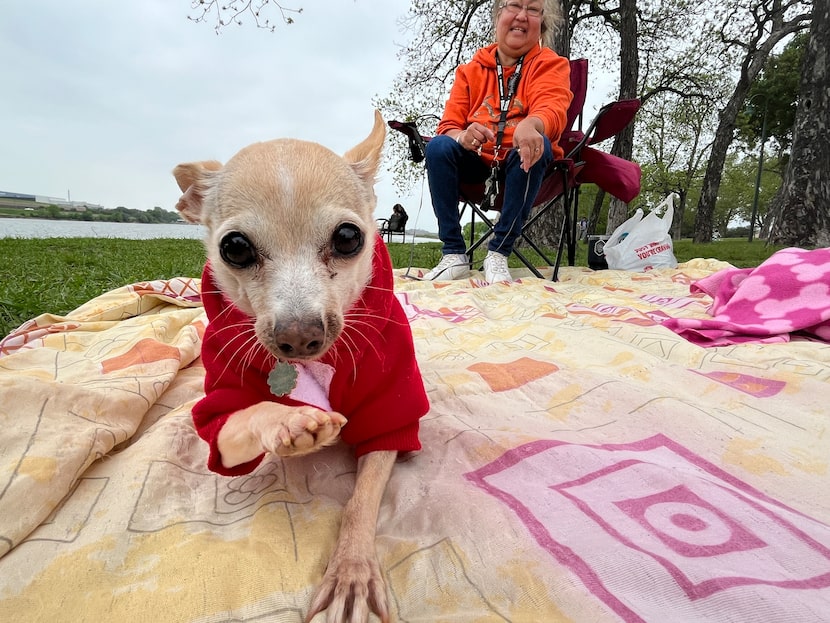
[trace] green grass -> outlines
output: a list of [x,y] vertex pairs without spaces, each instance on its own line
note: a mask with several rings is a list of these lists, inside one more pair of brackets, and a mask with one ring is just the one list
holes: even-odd
[[0,242],[0,336],[4,336],[25,321],[46,312],[64,315],[89,300],[107,291],[134,282],[178,276],[199,276],[204,259],[204,250],[201,241],[172,239],[140,240],[89,238],[63,238],[29,239],[2,238]]
[[[680,263],[696,258],[712,258],[722,260],[741,268],[757,266],[782,247],[767,246],[764,240],[756,240],[749,244],[745,239],[724,239],[708,244],[695,244],[688,238],[673,243],[675,256]],[[415,245],[392,243],[389,247],[394,267],[414,266],[430,268],[441,259],[440,243],[427,243]],[[577,266],[587,266],[588,246],[584,243],[578,243],[575,264]],[[532,261],[539,265],[545,264],[537,255],[530,250],[520,249]],[[476,266],[480,266],[486,253],[483,248],[476,252]],[[511,256],[508,264],[512,267],[519,267],[523,266],[517,258]],[[548,254],[551,259],[555,259],[555,251]],[[413,260],[410,265],[410,252]],[[567,265],[564,257],[562,264]]]
[[[180,276],[199,276],[204,262],[204,251],[201,241],[167,239],[135,240],[92,238],[60,238],[32,239],[0,238],[0,336],[4,336],[27,320],[43,313],[64,315],[91,299],[105,292],[134,282]],[[698,257],[717,258],[741,267],[757,266],[778,249],[765,246],[764,240],[751,243],[741,239],[727,239],[705,245],[696,245],[687,240],[676,241],[674,249],[679,262]],[[441,259],[440,243],[409,244],[393,243],[388,246],[394,267],[412,266],[430,268]],[[575,265],[587,266],[587,245],[579,243]],[[517,267],[522,265],[512,256],[509,265]],[[480,262],[485,254],[482,250],[475,259]],[[536,261],[532,253],[527,254]]]

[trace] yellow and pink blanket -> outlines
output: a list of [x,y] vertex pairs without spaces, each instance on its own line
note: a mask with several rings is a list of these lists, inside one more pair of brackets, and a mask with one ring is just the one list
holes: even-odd
[[[730,266],[713,260],[694,260],[676,268],[637,273],[566,268],[557,284],[525,276],[520,283],[486,286],[478,280],[436,284],[397,279],[395,287],[409,317],[432,409],[422,422],[423,451],[399,462],[382,503],[377,547],[396,621],[512,622],[827,621],[830,613],[830,344],[795,334],[786,342],[748,342],[703,348],[661,324],[668,318],[710,320],[711,295],[689,286]],[[188,410],[201,395],[203,374],[198,355],[205,322],[197,280],[180,278],[127,286],[94,299],[63,318],[43,314],[0,343],[0,621],[134,622],[301,621],[334,542],[341,510],[353,485],[354,464],[350,449],[339,445],[297,460],[268,459],[250,476],[224,479],[205,469],[207,446],[195,435]]]

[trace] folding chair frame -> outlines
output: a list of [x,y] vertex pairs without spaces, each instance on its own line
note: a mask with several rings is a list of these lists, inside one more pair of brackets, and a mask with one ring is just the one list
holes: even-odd
[[[561,176],[562,189],[566,189],[564,193],[558,195],[547,201],[523,224],[519,237],[549,266],[556,266],[553,279],[555,282],[560,260],[562,239],[560,237],[560,245],[556,261],[552,261],[540,247],[527,235],[527,231],[560,199],[565,203],[565,217],[567,222],[571,198],[575,199],[568,190],[569,180],[569,173],[572,168],[570,161],[556,160],[550,164],[546,172],[545,178],[555,175]],[[470,244],[466,252],[472,265],[474,252],[493,234],[495,224],[480,207],[478,203],[462,195],[461,200],[464,204],[460,211],[461,217],[467,205],[471,208],[471,217]],[[513,253],[537,278],[544,278],[533,262],[528,259],[519,249],[514,247]],[[475,240],[475,228],[476,216],[488,227],[488,231]]]
[[[573,59],[571,63],[571,90],[574,96],[568,111],[567,128],[558,142],[565,149],[565,157],[554,161],[548,166],[537,198],[536,211],[523,225],[519,237],[553,269],[552,280],[557,281],[563,253],[567,244],[568,265],[574,266],[577,243],[577,222],[580,184],[590,180],[602,188],[628,203],[640,192],[640,169],[635,163],[595,150],[588,146],[614,136],[632,121],[640,105],[639,99],[621,100],[607,104],[601,108],[584,133],[581,131],[584,104],[587,96],[587,59]],[[483,185],[462,185],[459,195],[461,219],[467,206],[471,208],[471,222],[470,243],[466,253],[472,266],[474,252],[493,234],[495,224],[480,206],[481,200],[475,201],[483,192]],[[545,253],[526,233],[535,223],[559,201],[563,202],[564,212],[556,258],[553,262]],[[390,128],[400,131],[408,137],[412,160],[417,163],[424,160],[425,144],[431,137],[421,136],[414,122],[388,121]],[[580,175],[587,171],[585,158],[592,154],[592,160],[600,159],[599,173],[585,176],[592,179],[580,179]],[[513,253],[537,277],[544,278],[533,263],[519,250],[514,248]],[[475,233],[476,217],[480,218],[489,230],[476,239]],[[614,175],[608,175],[610,182],[601,177],[616,168],[626,169]],[[576,120],[580,121],[577,130],[572,129]],[[494,203],[499,207],[500,198]]]

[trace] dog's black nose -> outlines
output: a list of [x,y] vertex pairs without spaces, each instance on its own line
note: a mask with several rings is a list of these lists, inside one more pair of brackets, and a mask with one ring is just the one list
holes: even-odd
[[325,329],[321,320],[314,321],[299,321],[283,323],[277,323],[274,328],[274,340],[279,351],[286,357],[309,357],[319,354],[323,347],[325,340]]

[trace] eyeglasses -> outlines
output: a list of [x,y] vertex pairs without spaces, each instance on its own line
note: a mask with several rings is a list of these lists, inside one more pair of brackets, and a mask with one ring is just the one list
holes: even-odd
[[500,8],[506,10],[509,14],[518,15],[524,10],[525,10],[528,17],[535,18],[541,17],[543,10],[540,6],[522,5],[521,3],[514,1],[501,3]]

